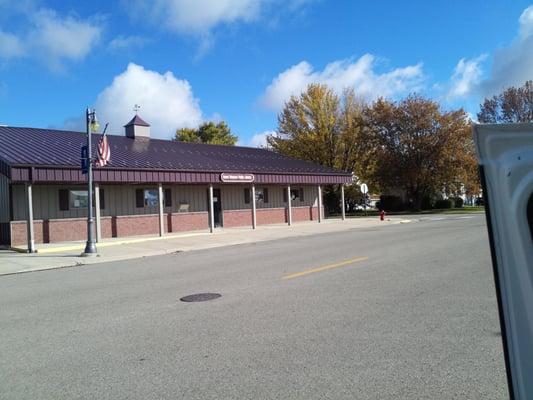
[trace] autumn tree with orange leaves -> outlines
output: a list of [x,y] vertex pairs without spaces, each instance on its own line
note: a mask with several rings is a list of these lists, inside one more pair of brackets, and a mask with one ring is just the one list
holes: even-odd
[[[405,193],[412,208],[419,209],[424,198],[442,193],[452,196],[464,193],[477,194],[479,190],[477,167],[469,118],[463,110],[443,111],[437,102],[414,95],[397,102],[383,99],[379,99],[370,105],[365,105],[356,95],[353,89],[346,90],[339,96],[328,86],[321,84],[312,84],[298,96],[291,97],[278,117],[277,133],[268,137],[268,145],[275,151],[289,156],[314,162],[326,166],[354,173],[359,179],[368,183],[372,191],[384,193],[401,191]],[[325,191],[331,211],[338,205],[338,186],[328,186]]]
[[443,192],[450,196],[460,194],[463,190],[471,194],[478,194],[479,185],[475,152],[468,115],[462,110],[443,111],[437,102],[415,95],[411,95],[403,100],[396,102],[383,99],[379,99],[364,110],[364,133],[361,137],[365,144],[365,151],[369,159],[373,160],[372,179],[384,190],[404,190],[413,209],[420,209],[424,198]]
[[[282,154],[316,163],[325,166],[353,173],[359,177],[366,163],[361,162],[363,155],[361,151],[362,112],[364,105],[362,101],[357,98],[353,89],[347,89],[339,96],[325,84],[310,84],[305,91],[298,96],[292,96],[286,103],[283,110],[278,116],[278,128],[276,134],[266,137],[269,147]],[[328,185],[324,188],[325,206],[330,211],[339,211],[339,194],[338,185]],[[347,198],[354,198],[362,196],[354,186],[347,188]]]

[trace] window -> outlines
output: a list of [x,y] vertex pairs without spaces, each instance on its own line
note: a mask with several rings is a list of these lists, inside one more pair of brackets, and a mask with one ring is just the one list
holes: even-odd
[[59,192],[59,210],[62,211],[67,211],[69,208],[69,191],[66,189],[60,189]]
[[256,202],[259,203],[268,203],[268,189],[266,188],[256,188]]
[[100,209],[103,210],[105,209],[105,193],[104,189],[100,188]]
[[[268,189],[266,188],[257,188],[256,187],[255,192],[256,203],[268,203]],[[244,192],[244,200],[245,204],[249,204],[251,200],[251,189],[245,187]]]
[[136,189],[135,193],[136,201],[135,200],[137,208],[158,206],[158,189]]
[[291,200],[294,201],[300,198],[300,194],[298,189],[291,189]]
[[88,195],[86,190],[70,190],[70,207],[74,209],[87,208],[88,206]]
[[[58,196],[59,194],[59,211],[67,211],[71,208],[76,209],[82,209],[88,207],[88,196],[86,190],[77,190],[59,189]],[[100,209],[103,210],[105,209],[105,194],[104,189],[100,189]],[[95,199],[95,194],[93,191],[93,207],[96,204]]]
[[149,207],[154,206],[158,206],[158,190],[154,189],[145,189],[144,192],[144,206]]
[[[291,200],[293,201],[298,200],[301,202],[305,201],[304,200],[304,197],[303,188],[300,188],[296,189],[291,189]],[[283,190],[283,201],[286,202],[287,202],[287,190],[285,187]]]
[[164,191],[164,206],[167,207],[171,207],[172,205],[172,192],[170,188],[165,188]]

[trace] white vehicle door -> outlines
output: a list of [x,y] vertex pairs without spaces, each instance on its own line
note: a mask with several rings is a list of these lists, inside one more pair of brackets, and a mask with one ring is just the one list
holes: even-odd
[[489,124],[472,126],[480,167],[480,171],[485,203],[492,259],[498,302],[507,374],[511,399],[533,399],[533,122],[522,124]]

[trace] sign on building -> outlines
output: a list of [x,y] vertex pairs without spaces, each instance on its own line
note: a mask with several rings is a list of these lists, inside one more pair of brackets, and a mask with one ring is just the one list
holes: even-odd
[[223,173],[219,176],[222,182],[231,183],[249,183],[254,182],[255,178],[253,174],[248,174],[228,173]]

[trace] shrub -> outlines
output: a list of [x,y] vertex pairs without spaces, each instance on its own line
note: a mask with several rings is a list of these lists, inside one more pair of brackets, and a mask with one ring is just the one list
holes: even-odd
[[328,215],[332,213],[340,213],[341,208],[340,207],[340,194],[336,192],[330,187],[324,187],[324,193],[323,198],[325,211]]
[[377,205],[377,208],[380,209],[387,211],[402,211],[406,208],[405,207],[400,197],[391,195],[381,195],[380,200]]
[[433,208],[435,200],[434,199],[432,196],[424,196],[421,203],[421,209],[424,210],[429,210]]
[[464,204],[464,200],[460,197],[455,197],[454,199],[453,197],[454,204],[454,208],[462,208]]
[[438,209],[448,209],[452,208],[453,204],[453,201],[450,199],[440,199],[442,200],[437,200],[435,203],[435,208]]

